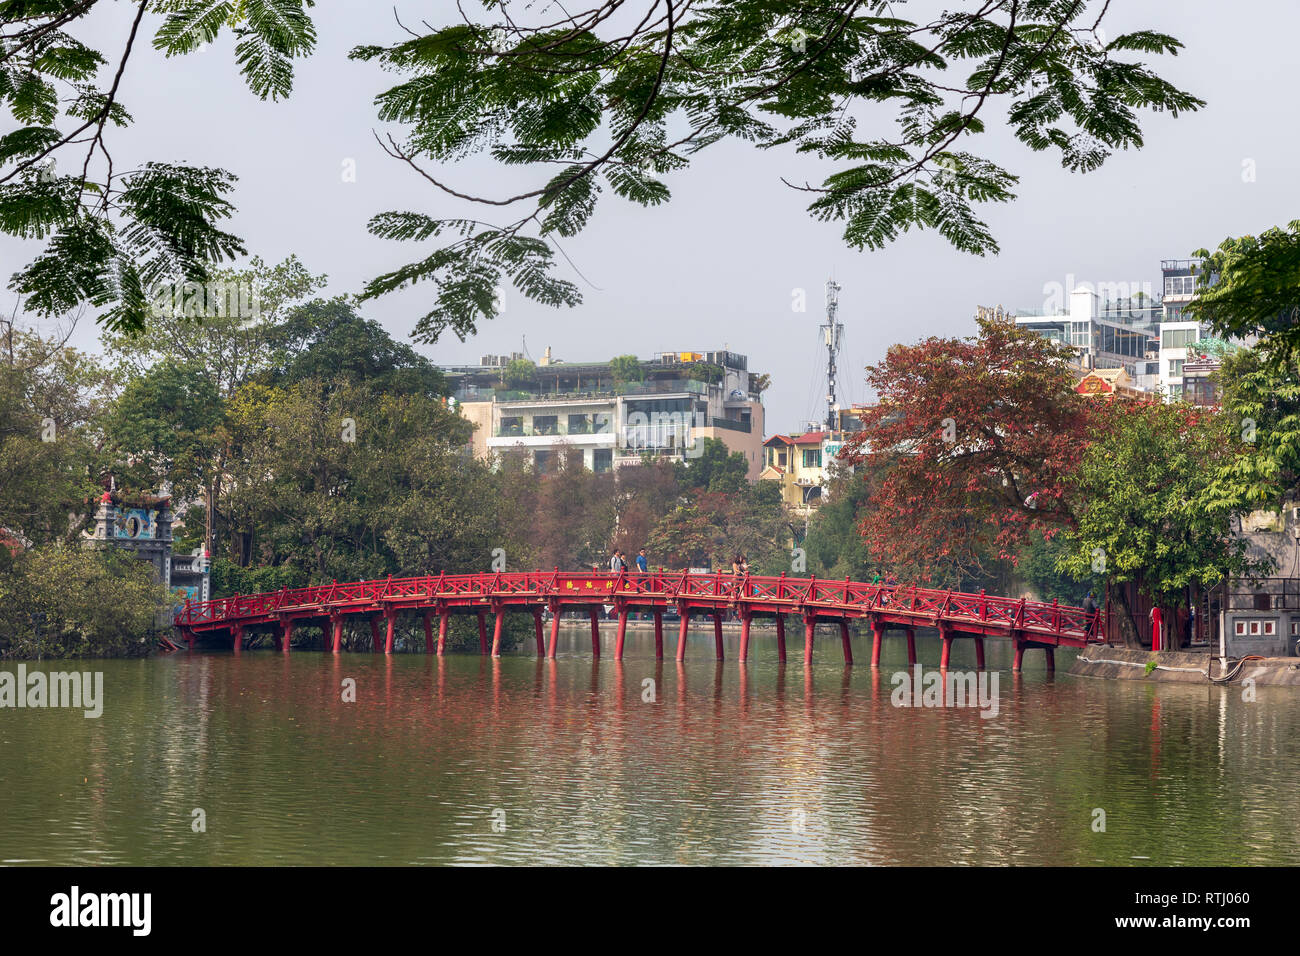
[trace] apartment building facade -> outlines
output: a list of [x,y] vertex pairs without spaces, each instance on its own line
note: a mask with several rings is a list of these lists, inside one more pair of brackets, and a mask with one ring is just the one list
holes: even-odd
[[646,458],[688,461],[699,453],[705,438],[714,438],[747,459],[750,480],[757,480],[762,467],[763,406],[756,375],[750,375],[747,357],[724,349],[708,352],[663,352],[648,360],[571,363],[556,361],[549,351],[529,370],[515,357],[486,356],[481,366],[443,369],[454,386],[454,396],[462,415],[474,424],[473,453],[486,461],[513,448],[529,456],[535,467],[544,472],[580,455],[583,467],[598,473],[641,464]]

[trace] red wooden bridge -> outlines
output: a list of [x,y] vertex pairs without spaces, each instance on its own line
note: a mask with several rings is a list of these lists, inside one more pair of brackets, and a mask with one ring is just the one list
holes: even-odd
[[[680,616],[675,659],[684,661],[691,616],[712,618],[717,661],[723,660],[722,621],[731,612],[741,619],[740,662],[747,661],[752,620],[775,618],[779,660],[786,661],[785,617],[790,614],[804,623],[804,662],[811,663],[817,623],[838,624],[845,663],[853,663],[848,622],[859,619],[869,624],[873,636],[872,666],[878,666],[883,638],[890,628],[906,633],[909,663],[916,663],[914,628],[936,627],[942,640],[941,667],[947,668],[954,638],[972,638],[979,668],[984,669],[984,637],[1001,638],[1014,642],[1014,670],[1018,671],[1027,648],[1043,648],[1052,670],[1056,645],[1079,647],[1105,641],[1100,614],[1069,606],[909,586],[804,578],[680,572],[560,572],[446,574],[322,585],[184,604],[174,622],[191,649],[199,636],[221,634],[239,652],[250,633],[271,631],[278,647],[288,652],[295,625],[320,626],[339,653],[345,617],[369,619],[373,649],[392,653],[397,620],[403,614],[423,618],[426,653],[434,653],[433,618],[438,618],[437,655],[444,652],[450,614],[477,615],[481,653],[500,654],[504,616],[511,611],[533,614],[537,654],[555,658],[561,613],[586,610],[590,616],[593,656],[600,657],[599,617],[602,607],[612,606],[618,621],[614,657],[621,661],[629,612],[648,611],[653,613],[656,657],[663,659],[663,611],[674,608]],[[549,642],[544,639],[544,615],[550,611]],[[487,614],[494,616],[489,652]],[[381,644],[379,630],[382,619],[387,634]]]

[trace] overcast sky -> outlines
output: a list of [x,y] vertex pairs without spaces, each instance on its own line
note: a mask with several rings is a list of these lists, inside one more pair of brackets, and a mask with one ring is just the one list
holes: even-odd
[[[865,400],[864,366],[880,360],[890,344],[935,335],[969,335],[977,304],[1040,309],[1052,282],[1147,283],[1159,293],[1159,261],[1300,217],[1300,129],[1295,122],[1294,39],[1300,20],[1296,0],[1256,0],[1226,6],[1217,0],[1119,0],[1106,19],[1108,36],[1144,26],[1173,34],[1187,47],[1180,56],[1155,61],[1160,74],[1209,102],[1199,114],[1144,114],[1145,148],[1113,156],[1100,171],[1081,176],[1062,170],[1053,154],[1036,154],[1015,142],[992,111],[984,115],[991,132],[965,144],[1021,176],[1016,202],[982,210],[1001,247],[1000,256],[979,258],[953,251],[936,233],[911,233],[881,252],[861,253],[844,246],[836,225],[815,223],[805,211],[807,198],[779,181],[817,178],[800,156],[723,145],[699,155],[690,169],[669,179],[673,201],[655,210],[634,206],[608,193],[587,231],[563,246],[585,276],[583,306],[557,311],[508,295],[505,314],[463,343],[453,336],[420,350],[440,364],[476,363],[482,354],[525,350],[535,359],[548,347],[565,361],[596,360],[623,353],[726,348],[748,355],[750,370],[771,372],[773,383],[766,395],[768,433],[792,430],[824,414],[824,353],[818,335],[825,281],[832,274],[842,286],[840,315],[846,327],[840,397]],[[206,52],[166,61],[147,47],[132,59],[119,96],[137,123],[110,140],[118,170],[148,158],[221,166],[237,174],[235,233],[268,262],[295,252],[313,272],[329,274],[328,294],[357,292],[368,278],[426,254],[429,248],[373,239],[364,230],[370,215],[390,209],[414,209],[442,217],[463,211],[376,146],[373,97],[393,79],[345,56],[355,44],[392,42],[400,36],[388,4],[364,0],[328,0],[313,11],[320,39],[314,57],[298,64],[295,92],[287,102],[264,104],[247,91],[233,64],[233,42],[228,35]],[[361,310],[402,339],[432,304],[427,284],[368,303]],[[119,2],[94,15],[92,39],[115,60],[132,8]],[[487,162],[469,161],[443,173],[453,185],[481,193],[504,183]],[[450,3],[402,0],[396,6],[407,23],[445,18]],[[40,248],[0,239],[0,270],[6,278]],[[791,311],[795,289],[807,290],[808,312]],[[82,328],[76,344],[95,347],[95,329]],[[355,161],[355,182],[343,181],[348,160]]]

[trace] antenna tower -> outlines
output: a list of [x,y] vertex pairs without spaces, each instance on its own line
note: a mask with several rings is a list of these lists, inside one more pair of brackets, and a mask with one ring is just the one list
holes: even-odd
[[838,296],[841,286],[831,278],[826,284],[826,322],[820,326],[827,351],[827,381],[828,385],[826,426],[829,431],[836,430],[836,419],[837,403],[836,394],[837,358],[841,345],[843,333],[843,326],[838,320]]

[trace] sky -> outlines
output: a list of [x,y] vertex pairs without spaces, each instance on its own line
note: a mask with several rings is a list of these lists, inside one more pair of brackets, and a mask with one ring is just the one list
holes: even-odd
[[[587,230],[562,245],[581,273],[582,306],[557,311],[507,291],[504,313],[463,343],[453,335],[417,349],[439,365],[476,364],[482,355],[523,352],[576,362],[671,351],[728,349],[748,356],[750,371],[769,372],[773,382],[764,396],[768,433],[796,430],[824,416],[825,354],[819,335],[827,278],[838,281],[845,342],[840,364],[840,402],[869,400],[864,371],[894,343],[972,334],[976,305],[1038,310],[1071,282],[1128,283],[1159,293],[1161,261],[1300,217],[1300,127],[1294,122],[1293,37],[1300,25],[1296,0],[1251,0],[1226,7],[1215,0],[1125,0],[1114,3],[1105,23],[1109,37],[1141,27],[1171,33],[1186,45],[1180,56],[1154,58],[1157,73],[1208,102],[1201,112],[1179,115],[1142,113],[1145,146],[1112,156],[1100,170],[1084,175],[1067,172],[1052,153],[1034,153],[1014,140],[995,111],[984,115],[990,131],[965,145],[1022,177],[1015,202],[979,208],[1001,248],[997,256],[977,257],[955,251],[936,233],[913,231],[883,250],[864,252],[847,247],[836,224],[815,222],[806,211],[807,197],[780,182],[820,178],[804,156],[725,143],[697,155],[689,169],[668,178],[672,202],[649,210],[607,193]],[[132,57],[118,97],[137,121],[110,139],[118,169],[149,159],[220,166],[239,175],[231,230],[268,263],[295,253],[312,272],[328,274],[327,294],[357,293],[368,279],[426,254],[431,248],[371,238],[365,224],[374,213],[405,208],[443,217],[468,211],[379,150],[373,97],[394,81],[372,65],[346,59],[356,43],[392,43],[402,35],[388,3],[330,0],[315,7],[318,49],[297,67],[294,95],[279,103],[261,102],[247,90],[234,65],[233,40],[227,35],[204,52],[167,60],[145,46]],[[361,311],[404,341],[433,300],[427,283],[363,304]],[[502,177],[490,161],[471,159],[441,170],[444,179],[463,190],[496,195],[532,179]],[[120,50],[133,7],[119,0],[92,15],[76,33],[109,51]],[[449,15],[450,0],[399,0],[394,7],[408,25]],[[1,237],[0,270],[6,277],[39,252],[39,245]],[[97,349],[97,330],[84,319],[72,343]],[[8,313],[16,298],[6,289],[0,298]],[[808,311],[792,309],[801,289]]]

